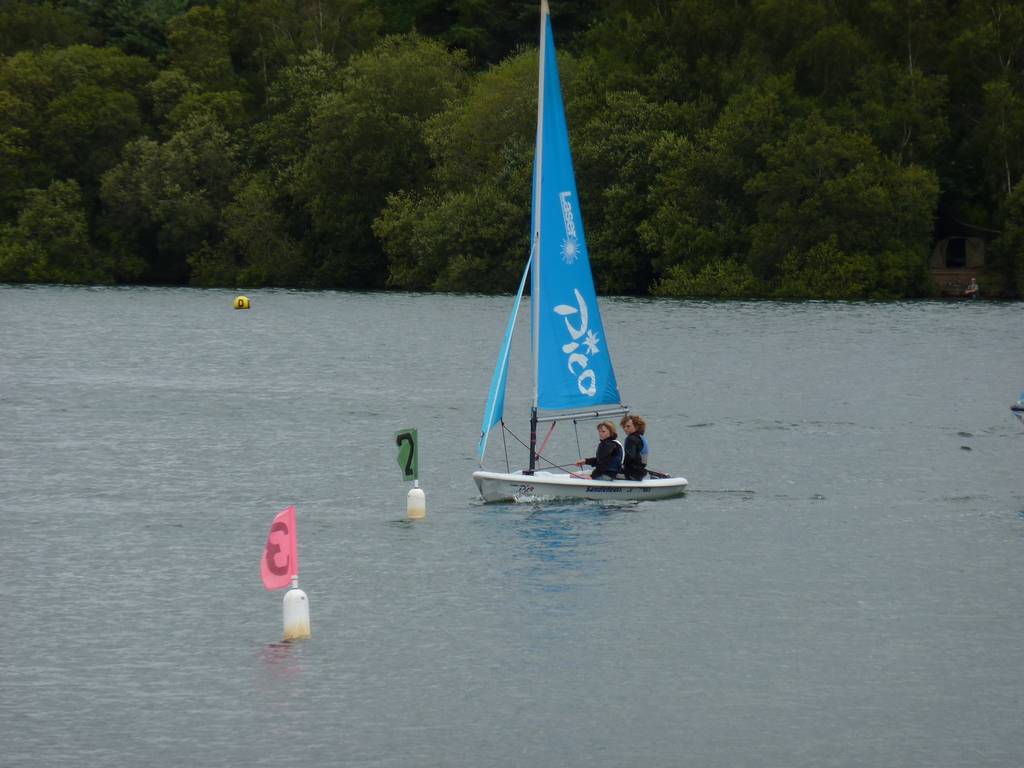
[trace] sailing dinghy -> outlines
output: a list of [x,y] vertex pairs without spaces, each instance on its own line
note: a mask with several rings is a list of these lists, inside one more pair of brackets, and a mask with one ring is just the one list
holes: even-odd
[[[624,414],[629,410],[622,404],[599,310],[583,231],[547,1],[542,0],[539,57],[539,91],[532,202],[532,249],[522,277],[492,379],[484,415],[478,453],[481,468],[472,475],[485,501],[524,501],[573,498],[625,501],[663,499],[683,494],[688,484],[684,477],[646,477],[642,480],[599,480],[555,468],[538,468],[537,424],[562,420],[609,419]],[[533,389],[528,470],[499,472],[482,469],[488,436],[495,425],[502,423],[511,341],[528,274],[531,280],[531,309]]]

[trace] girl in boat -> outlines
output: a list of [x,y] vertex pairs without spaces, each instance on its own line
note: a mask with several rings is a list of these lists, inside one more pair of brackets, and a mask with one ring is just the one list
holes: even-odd
[[622,467],[623,453],[623,448],[617,439],[617,432],[613,423],[608,421],[604,421],[597,425],[597,431],[600,439],[595,456],[577,461],[576,466],[588,465],[595,467],[590,477],[595,480],[613,480]]
[[620,424],[626,434],[624,445],[624,457],[622,471],[626,479],[633,480],[642,480],[647,473],[646,465],[648,452],[646,439],[644,436],[646,424],[640,416],[628,414],[621,419]]

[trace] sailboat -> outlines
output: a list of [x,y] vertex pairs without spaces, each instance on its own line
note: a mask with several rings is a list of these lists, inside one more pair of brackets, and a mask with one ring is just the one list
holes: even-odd
[[[669,498],[686,492],[686,478],[650,475],[641,480],[595,480],[551,464],[547,469],[537,466],[543,459],[537,448],[537,425],[561,420],[608,419],[629,412],[620,396],[597,300],[584,234],[575,180],[548,5],[542,0],[539,50],[538,109],[533,181],[531,251],[518,289],[490,386],[478,448],[479,470],[472,475],[484,501],[524,501],[573,498],[625,501]],[[529,462],[527,470],[497,472],[483,469],[488,434],[499,422],[504,430],[503,412],[512,338],[528,275],[531,281],[531,309],[533,396],[530,424]]]

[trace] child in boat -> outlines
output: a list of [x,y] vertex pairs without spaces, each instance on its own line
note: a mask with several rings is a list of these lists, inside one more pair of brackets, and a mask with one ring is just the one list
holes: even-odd
[[623,448],[617,439],[617,432],[613,423],[608,421],[604,421],[597,425],[597,431],[600,439],[595,456],[577,461],[576,466],[590,465],[594,467],[591,478],[597,480],[613,480],[622,467]]
[[628,414],[621,419],[620,424],[626,434],[624,445],[624,456],[622,472],[627,480],[642,480],[647,473],[646,467],[648,454],[648,444],[644,435],[646,426],[644,419],[640,416]]

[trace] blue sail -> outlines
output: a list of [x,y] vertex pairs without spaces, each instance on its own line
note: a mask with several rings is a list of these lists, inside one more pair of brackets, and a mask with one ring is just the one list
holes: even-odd
[[508,364],[513,333],[532,259],[532,255],[524,271],[521,279],[491,382],[483,419],[481,435],[478,447],[478,459],[482,464],[489,432],[503,417],[504,401],[507,379]]
[[536,363],[535,406],[547,410],[573,410],[620,403],[620,397],[597,300],[585,239],[574,174],[550,17],[545,14],[542,48],[541,101],[534,171],[534,229],[535,251],[531,285],[534,331],[534,353]]

